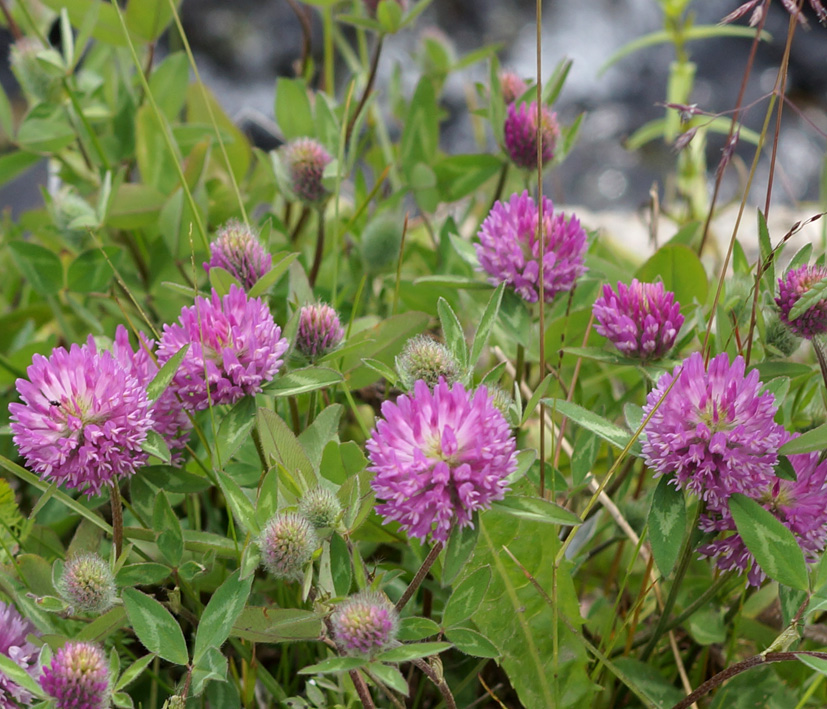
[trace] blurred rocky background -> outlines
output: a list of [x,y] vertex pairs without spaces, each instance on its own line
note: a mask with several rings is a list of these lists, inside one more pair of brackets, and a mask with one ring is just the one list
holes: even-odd
[[[649,201],[650,187],[674,170],[675,159],[672,147],[656,141],[635,152],[625,149],[623,141],[641,125],[662,115],[669,65],[675,54],[670,44],[651,47],[626,57],[601,74],[600,69],[614,52],[639,36],[662,28],[662,14],[655,0],[546,0],[543,4],[543,72],[546,77],[564,56],[574,61],[568,80],[554,108],[565,124],[586,113],[579,141],[564,165],[550,175],[548,185],[554,199],[597,209],[636,210]],[[278,141],[278,128],[273,122],[274,85],[278,75],[294,75],[294,63],[302,52],[302,31],[296,14],[286,0],[183,0],[182,18],[205,81],[212,87],[228,111],[266,149]],[[531,0],[435,0],[412,29],[404,31],[386,41],[376,90],[384,90],[396,65],[401,69],[403,86],[412,90],[419,69],[410,57],[420,50],[423,33],[439,32],[460,56],[488,43],[499,43],[501,64],[530,79],[536,75],[535,32],[535,2]],[[819,200],[827,130],[827,30],[808,12],[809,26],[797,30],[790,63],[788,95],[798,108],[785,107],[780,138],[779,163],[774,200],[790,204]],[[706,111],[723,112],[734,108],[750,46],[748,38],[695,41],[688,48],[698,68],[693,102]],[[755,104],[745,115],[746,126],[760,129],[767,103],[758,100],[771,90],[782,55],[789,17],[777,0],[772,3],[766,27],[773,40],[760,46],[743,104]],[[474,82],[487,82],[487,66],[482,61],[448,80],[442,99],[449,119],[444,128],[444,150],[451,152],[479,151],[465,107],[468,88]],[[43,170],[34,170],[0,196],[0,205],[19,208],[39,199],[37,186],[45,181]],[[697,24],[714,24],[740,4],[735,0],[694,2]],[[312,51],[318,62],[321,58],[322,31],[317,11],[308,7],[312,32]],[[710,135],[707,156],[712,180],[725,137]],[[11,93],[13,80],[7,69],[7,46],[0,48],[3,84]],[[756,201],[762,197],[767,175],[766,158],[753,191]],[[730,199],[739,187],[735,170],[722,196]],[[741,146],[738,152],[746,162],[752,159],[752,146]],[[342,65],[336,75],[343,79],[347,72]]]

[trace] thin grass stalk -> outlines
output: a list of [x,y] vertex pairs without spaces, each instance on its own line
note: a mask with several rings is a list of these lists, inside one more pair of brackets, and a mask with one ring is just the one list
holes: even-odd
[[143,70],[142,66],[124,18],[123,12],[117,2],[112,5],[115,10],[126,42],[144,92],[150,102],[155,119],[158,123],[166,146],[173,160],[179,181],[193,215],[193,219],[200,238],[205,249],[209,250],[209,242],[201,216],[185,177],[182,166],[182,159],[171,136],[169,126],[155,99]]
[[235,177],[224,142],[222,138],[212,106],[205,85],[201,79],[189,42],[181,22],[179,14],[174,0],[168,0],[170,8],[190,65],[192,69],[210,119],[211,124],[224,161],[227,172],[245,225],[250,228],[250,224],[238,183]]

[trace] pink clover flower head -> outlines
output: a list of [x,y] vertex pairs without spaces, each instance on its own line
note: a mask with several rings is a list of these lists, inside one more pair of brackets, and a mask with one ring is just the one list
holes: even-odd
[[209,405],[233,404],[244,396],[259,393],[263,384],[273,379],[283,362],[282,357],[288,346],[265,303],[260,298],[249,298],[243,290],[233,285],[228,294],[221,298],[213,288],[211,298],[197,297],[193,306],[183,308],[177,323],[165,326],[158,348],[158,363],[162,366],[186,344],[191,345],[172,381],[171,387],[181,398],[185,408],[195,411],[206,409]]
[[[26,638],[29,634],[39,635],[33,624],[28,620],[22,617],[15,607],[0,601],[0,652],[20,667],[33,675],[36,670],[36,662],[38,654],[38,648]],[[0,670],[0,709],[16,709],[20,706],[28,706],[33,698],[30,693],[12,680]]]
[[40,682],[43,689],[48,695],[54,698],[57,709],[104,709],[110,706],[110,685],[109,668],[105,654],[99,646],[91,643],[71,641],[58,650],[49,666],[44,666]]
[[595,328],[599,334],[609,339],[624,356],[646,360],[662,358],[673,346],[684,319],[680,312],[680,306],[675,301],[673,292],[665,291],[663,283],[641,283],[634,278],[629,286],[618,281],[616,292],[607,283],[603,288],[603,294],[596,301],[592,309],[596,319]]
[[797,301],[815,284],[827,278],[827,268],[820,266],[803,265],[799,268],[788,271],[783,278],[778,278],[779,294],[775,301],[780,311],[780,319],[795,335],[808,339],[812,339],[816,336],[827,332],[827,297],[819,301],[801,315],[793,320],[789,318],[790,311]]
[[299,314],[299,323],[295,343],[296,349],[311,360],[318,358],[336,349],[344,338],[344,330],[335,309],[325,303],[316,303],[303,306]]
[[274,577],[291,581],[301,579],[304,568],[321,543],[311,521],[301,514],[289,513],[277,513],[269,521],[262,531],[257,543],[261,552],[262,564]]
[[[188,443],[192,422],[176,396],[174,389],[170,386],[154,401],[150,401],[150,412],[152,416],[152,429],[163,437],[172,455],[173,464],[180,465],[183,459],[181,453]],[[122,325],[118,325],[112,349],[112,353],[124,369],[137,379],[140,384],[146,388],[160,370],[150,354],[155,344],[153,340],[146,338],[143,332],[139,334],[139,343],[137,350],[133,350],[129,342],[128,330]]]
[[[815,452],[788,456],[796,475],[795,481],[770,476],[761,484],[746,493],[769,511],[794,534],[808,561],[812,563],[824,549],[827,542],[827,461],[818,462],[821,454]],[[737,569],[742,574],[752,562],[747,578],[750,585],[759,587],[767,577],[746,547],[740,536],[727,506],[711,508],[701,519],[700,528],[706,532],[731,532],[730,536],[704,545],[699,550],[701,556],[715,559],[717,567],[723,570]]]
[[23,403],[11,403],[9,407],[14,442],[28,465],[42,477],[82,491],[89,496],[100,494],[102,487],[115,484],[115,479],[131,476],[149,457],[141,448],[153,423],[145,387],[109,352],[98,352],[92,336],[84,346],[73,344],[68,352],[60,346],[47,358],[36,353],[27,371],[28,379],[17,379],[16,386]]
[[[535,202],[525,190],[521,195],[513,194],[508,202],[497,201],[477,232],[480,242],[475,246],[481,269],[489,274],[489,282],[495,285],[505,281],[525,300],[532,303],[539,299],[540,266],[540,243],[537,238],[538,210]],[[583,263],[587,242],[586,233],[576,216],[567,217],[562,213],[555,213],[551,200],[543,196],[543,219],[545,300],[550,303],[558,292],[573,289],[576,279],[588,270]]]
[[322,183],[322,178],[325,167],[332,161],[332,157],[322,145],[317,140],[307,137],[302,137],[291,141],[282,148],[284,161],[289,172],[290,182],[291,187],[296,196],[303,202],[309,205],[315,205],[320,203],[328,196],[328,192]]
[[331,624],[336,643],[347,656],[372,656],[394,644],[398,630],[398,614],[395,608],[383,594],[375,591],[361,591],[338,605],[331,616]]
[[506,105],[512,104],[528,89],[528,85],[519,75],[512,71],[504,70],[499,73],[499,78],[503,99]]
[[[506,150],[513,163],[520,168],[537,169],[537,101],[530,104],[523,103],[518,106],[514,103],[509,104],[504,126],[504,134]],[[560,131],[555,113],[542,106],[540,110],[541,122],[540,133],[542,148],[542,160],[543,166],[553,158],[555,147]]]
[[470,527],[475,510],[489,508],[492,501],[503,499],[508,486],[507,476],[517,468],[516,445],[510,427],[484,386],[471,393],[458,381],[452,388],[442,379],[432,391],[424,380],[415,382],[413,393],[399,396],[395,403],[387,401],[382,404],[382,415],[366,444],[371,471],[376,474],[371,484],[377,498],[385,501],[375,508],[386,522],[397,521],[410,536],[423,539],[430,533],[436,541],[446,541],[453,526]]
[[[669,373],[663,375],[648,396],[643,411],[645,417],[655,410],[644,429],[643,456],[657,476],[674,475],[674,484],[720,508],[733,492],[745,493],[766,480],[777,461],[777,451],[785,439],[785,430],[772,420],[777,410],[772,393],[762,392],[757,369],[745,376],[745,361],[738,355],[731,365],[727,353],[716,355],[705,371],[703,355],[696,352]],[[675,385],[666,393],[675,378]]]
[[272,255],[267,252],[255,233],[247,226],[236,220],[232,220],[218,231],[218,236],[210,245],[210,261],[203,264],[208,273],[212,267],[220,267],[227,271],[249,292],[255,283],[272,268]]

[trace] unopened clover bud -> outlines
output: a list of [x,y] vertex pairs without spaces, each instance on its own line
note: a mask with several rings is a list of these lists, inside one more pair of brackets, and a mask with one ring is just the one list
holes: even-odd
[[293,581],[301,579],[304,568],[320,544],[319,539],[311,522],[302,515],[291,513],[278,513],[269,520],[257,541],[261,552],[262,563],[267,570],[277,578]]
[[409,340],[401,353],[396,359],[396,366],[403,387],[409,390],[413,388],[416,380],[424,380],[432,390],[442,377],[449,386],[460,379],[460,368],[458,363],[446,346],[429,337],[420,335]]
[[11,67],[23,91],[32,102],[53,102],[59,100],[61,88],[61,79],[54,66],[50,71],[48,64],[39,62],[38,56],[44,54],[57,55],[54,51],[43,46],[38,39],[24,37],[15,42],[10,49],[10,59]]
[[812,340],[815,336],[827,333],[827,291],[822,291],[825,295],[797,317],[791,317],[791,312],[798,300],[812,288],[827,278],[827,268],[820,266],[805,265],[798,268],[789,270],[783,277],[778,279],[779,294],[775,300],[780,312],[780,319],[795,335]]
[[329,194],[322,182],[322,177],[326,166],[332,161],[332,157],[322,145],[316,139],[304,137],[290,141],[282,149],[282,158],[289,172],[290,186],[294,194],[304,203],[310,205],[317,205],[324,201]]
[[528,88],[527,84],[519,75],[512,71],[505,70],[500,72],[499,78],[503,99],[506,105],[510,104],[517,100]]
[[299,512],[317,529],[335,526],[342,511],[340,502],[330,490],[322,487],[317,487],[307,492],[301,499],[299,503]]
[[774,347],[785,356],[791,355],[800,345],[801,339],[796,335],[777,317],[773,316],[766,325],[766,343]]
[[219,230],[217,237],[210,245],[210,262],[203,264],[207,271],[214,267],[219,267],[229,272],[248,291],[264,275],[272,268],[272,256],[267,252],[255,233],[249,226],[235,220],[232,220]]
[[395,640],[398,629],[398,614],[395,608],[383,594],[373,591],[361,591],[337,606],[330,619],[335,641],[344,654],[354,656],[372,656],[389,647]]
[[[538,112],[537,101],[530,104],[523,103],[518,106],[513,103],[509,105],[504,127],[504,134],[506,150],[512,162],[519,167],[536,170],[538,163],[537,126]],[[540,130],[542,161],[543,166],[553,158],[555,146],[560,132],[556,114],[541,105],[540,112]]]
[[300,311],[298,328],[295,340],[295,347],[300,353],[313,360],[336,349],[344,337],[344,332],[337,313],[330,305],[323,303],[315,303],[303,306]]
[[102,614],[114,605],[117,593],[113,575],[108,563],[96,553],[84,553],[70,558],[65,564],[63,573],[57,584],[58,593],[74,612]]

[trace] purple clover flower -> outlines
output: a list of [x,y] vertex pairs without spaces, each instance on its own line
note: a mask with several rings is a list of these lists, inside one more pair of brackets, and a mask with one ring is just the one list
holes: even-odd
[[371,656],[387,648],[395,640],[398,629],[398,613],[385,596],[376,591],[363,591],[352,596],[337,606],[330,619],[334,637],[342,652],[348,655],[364,655]]
[[[540,258],[540,243],[537,238],[538,208],[527,190],[520,195],[514,193],[508,202],[497,201],[481,226],[478,235],[480,242],[475,247],[481,268],[489,274],[489,282],[495,285],[504,282],[514,288],[518,295],[532,303],[539,299]],[[550,303],[558,292],[572,289],[579,276],[587,270],[582,262],[587,243],[586,233],[576,216],[567,217],[562,213],[555,213],[551,200],[543,196],[543,220],[545,300]]]
[[318,205],[328,196],[328,192],[322,183],[324,169],[332,160],[331,156],[321,144],[313,138],[303,137],[291,141],[282,148],[283,159],[289,173],[291,187],[296,196],[303,202],[309,205]]
[[337,313],[330,305],[323,303],[316,303],[303,306],[300,311],[298,328],[295,343],[296,350],[312,360],[336,349],[344,338],[344,332]]
[[217,238],[210,244],[210,261],[203,264],[208,273],[212,267],[219,267],[227,271],[249,292],[255,283],[272,268],[272,255],[267,252],[255,233],[247,226],[238,221],[232,220],[219,230]]
[[40,683],[45,692],[56,700],[54,705],[59,709],[104,709],[110,706],[110,681],[108,664],[103,650],[95,644],[70,641],[57,651],[50,666],[44,666]]
[[[796,481],[791,481],[770,475],[759,485],[749,489],[746,494],[757,501],[783,524],[792,531],[809,562],[813,562],[824,549],[827,541],[827,461],[819,462],[820,452],[788,456],[796,475]],[[752,561],[747,578],[750,585],[759,587],[767,576],[756,562],[737,532],[729,508],[725,505],[713,508],[701,517],[700,528],[706,532],[732,532],[730,536],[704,545],[698,550],[702,556],[715,559],[717,567],[722,570],[736,569],[742,574]]]
[[[0,653],[6,656],[23,669],[32,674],[36,671],[36,663],[38,652],[37,647],[25,638],[31,634],[39,635],[33,624],[21,616],[13,606],[0,601]],[[33,698],[30,692],[21,687],[0,671],[0,709],[16,709],[20,706],[28,706]]]
[[172,381],[171,387],[181,398],[186,409],[196,411],[206,409],[209,405],[233,404],[244,396],[257,393],[265,382],[272,380],[283,362],[282,357],[288,346],[265,303],[261,299],[248,297],[243,290],[233,285],[222,299],[213,288],[210,299],[197,297],[193,306],[183,308],[177,323],[164,326],[164,332],[158,347],[158,362],[161,367],[186,344],[191,345]]
[[377,497],[386,501],[375,508],[386,521],[396,521],[411,536],[423,539],[431,532],[435,541],[446,541],[454,525],[461,527],[472,525],[472,517],[475,510],[488,508],[492,501],[502,499],[508,486],[506,478],[516,467],[516,445],[508,424],[484,386],[471,393],[458,382],[450,389],[443,379],[432,392],[425,381],[416,381],[413,394],[399,396],[395,403],[385,401],[382,406],[383,419],[379,420],[366,445],[374,478],[371,484]]
[[777,409],[771,392],[762,392],[757,370],[753,370],[745,377],[745,361],[739,356],[730,364],[728,355],[722,352],[710,362],[706,372],[702,355],[695,352],[671,373],[664,374],[648,397],[643,411],[644,417],[653,411],[673,381],[677,380],[652,415],[644,430],[643,457],[657,475],[674,475],[674,484],[709,502],[713,507],[721,507],[733,492],[746,493],[770,476],[777,461],[777,451],[786,438],[784,428],[772,421]]
[[[172,463],[178,465],[183,461],[181,452],[186,446],[193,423],[181,405],[172,387],[168,387],[155,401],[149,404],[153,423],[151,428],[163,437],[172,455]],[[136,378],[141,385],[147,387],[160,369],[150,354],[155,344],[153,340],[147,339],[143,333],[139,334],[139,344],[137,350],[133,350],[130,344],[127,330],[122,324],[116,328],[116,334],[112,349],[113,355],[127,372]]]
[[599,334],[609,339],[623,355],[645,360],[662,358],[673,346],[678,333],[684,321],[679,304],[674,301],[674,293],[665,290],[662,283],[641,283],[636,279],[628,286],[618,281],[616,293],[609,285],[603,285],[603,295],[597,299],[593,307],[593,312],[597,321],[595,328]]
[[[513,163],[519,167],[529,169],[537,169],[537,102],[533,101],[530,105],[523,103],[518,106],[514,103],[509,104],[504,126],[504,134],[506,150]],[[554,150],[560,131],[555,114],[542,105],[541,110],[541,124],[540,135],[542,143],[542,160],[543,166],[554,157]]]
[[63,347],[55,348],[49,358],[36,354],[27,370],[29,380],[17,379],[16,386],[23,402],[9,404],[14,443],[29,466],[42,477],[80,490],[89,496],[99,494],[102,487],[115,484],[115,479],[130,476],[146,462],[148,455],[140,448],[153,424],[145,387],[109,352],[98,352],[92,336],[84,346],[73,344],[68,352]]
[[815,284],[827,278],[827,268],[820,266],[803,265],[799,268],[788,271],[784,277],[778,279],[779,294],[775,301],[780,311],[780,319],[795,335],[808,339],[812,339],[816,336],[827,332],[827,298],[820,300],[796,319],[790,320],[789,315],[792,308],[799,299]]

